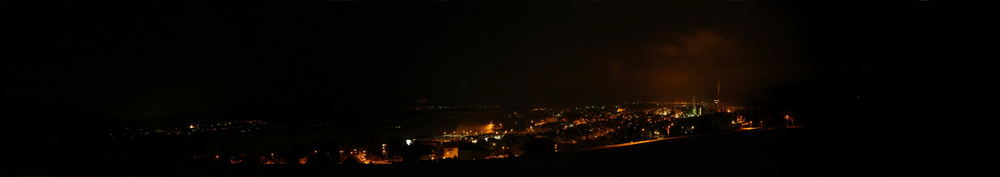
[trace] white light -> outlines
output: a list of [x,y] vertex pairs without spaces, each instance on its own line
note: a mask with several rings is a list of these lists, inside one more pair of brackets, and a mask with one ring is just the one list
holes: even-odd
[[407,146],[412,145],[413,141],[413,140],[408,139],[404,141],[406,142],[405,143]]

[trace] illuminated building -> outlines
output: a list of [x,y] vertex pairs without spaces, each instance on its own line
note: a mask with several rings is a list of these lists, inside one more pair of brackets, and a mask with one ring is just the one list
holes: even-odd
[[444,148],[443,151],[443,155],[440,157],[443,159],[451,159],[458,158],[459,154],[459,150],[458,147],[451,147],[449,148]]
[[496,126],[495,125],[493,122],[490,122],[490,123],[486,125],[483,127],[483,131],[481,132],[486,133],[494,133],[494,130]]
[[489,156],[489,150],[480,146],[469,144],[464,144],[459,148],[458,153],[458,159],[461,161],[478,160],[482,160],[486,159],[487,156]]

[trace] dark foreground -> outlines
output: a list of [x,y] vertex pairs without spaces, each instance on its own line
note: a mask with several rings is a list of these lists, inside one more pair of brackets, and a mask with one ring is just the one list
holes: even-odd
[[512,159],[412,165],[367,166],[291,167],[274,166],[252,167],[196,167],[166,162],[156,165],[128,164],[117,165],[89,164],[63,168],[56,167],[48,168],[44,167],[22,168],[14,175],[133,175],[204,176],[336,176],[349,174],[367,176],[642,176],[651,174],[657,176],[805,176],[828,175],[929,175],[942,167],[927,165],[933,157],[892,146],[883,146],[893,140],[878,141],[871,137],[839,137],[806,128],[795,129],[755,130],[707,135],[645,143],[621,147],[578,152],[562,152],[547,156],[525,157]]

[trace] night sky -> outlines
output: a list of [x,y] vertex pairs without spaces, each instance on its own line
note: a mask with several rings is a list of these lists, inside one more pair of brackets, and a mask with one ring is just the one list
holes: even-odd
[[684,1],[673,2],[591,3],[580,1],[549,3],[529,1],[518,3],[475,2],[407,2],[246,1],[240,2],[190,1],[35,2],[3,1],[5,16],[9,17],[4,34],[8,50],[3,73],[8,78],[3,97],[12,105],[53,105],[103,114],[116,119],[131,120],[206,112],[252,115],[262,112],[375,112],[414,104],[415,99],[425,98],[436,104],[565,105],[612,104],[636,100],[689,100],[692,96],[707,97],[714,95],[716,79],[722,78],[722,100],[744,104],[779,87],[803,82],[833,80],[843,83],[866,83],[904,73],[924,73],[913,68],[940,65],[920,59],[951,55],[954,44],[970,44],[989,29],[971,27],[997,18],[976,4],[960,2],[909,2],[889,5],[857,2],[835,3],[809,1],[781,3],[774,2]]
[[[552,174],[515,174],[521,176],[597,175],[601,169],[618,176],[655,171],[657,175],[750,174],[832,176],[852,175],[917,176],[940,172],[944,176],[960,176],[984,169],[983,158],[996,151],[986,144],[995,139],[996,66],[1000,26],[1000,1],[875,0],[411,0],[0,0],[0,142],[4,147],[3,174],[112,176],[106,174],[183,176],[202,175],[223,176],[245,174],[287,176],[321,171],[336,176],[355,170],[410,174],[420,170],[436,175],[502,175],[530,169]],[[520,110],[524,117],[551,115],[523,111],[535,107],[564,108],[585,105],[618,105],[630,101],[686,101],[695,96],[707,102],[715,95],[716,81],[721,81],[721,102],[748,108],[744,111],[676,120],[698,123],[698,133],[687,138],[592,152],[608,158],[592,158],[561,150],[558,155],[517,158],[495,167],[489,163],[439,163],[414,165],[421,170],[402,168],[356,168],[346,165],[299,168],[308,166],[212,166],[190,166],[200,152],[229,154],[266,152],[315,153],[363,146],[393,148],[403,141],[452,130],[480,126]],[[429,105],[499,105],[501,109],[429,111],[412,109],[424,98]],[[736,116],[761,126],[754,130],[727,132],[712,129],[734,125]],[[236,133],[236,128],[220,131],[210,125],[233,120],[258,120]],[[529,140],[566,138],[555,124],[547,124],[557,130],[520,137]],[[637,133],[633,124],[618,122],[616,128]],[[624,111],[616,117],[649,116],[635,111]],[[794,117],[794,127],[786,127],[781,121],[786,116]],[[580,116],[564,112],[565,124]],[[755,133],[786,132],[764,136],[742,136]],[[668,129],[678,130],[672,118]],[[166,131],[167,135],[138,133]]]

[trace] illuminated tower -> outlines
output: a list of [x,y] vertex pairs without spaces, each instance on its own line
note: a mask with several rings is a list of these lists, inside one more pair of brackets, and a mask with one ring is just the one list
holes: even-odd
[[717,85],[715,99],[713,100],[715,105],[715,111],[718,112],[722,112],[722,106],[720,102],[721,98],[720,99],[721,81],[721,73],[717,78]]
[[699,108],[699,107],[696,97],[697,99],[696,95],[693,95],[692,98],[691,105],[690,103],[691,108],[691,112],[690,115],[693,116],[699,116],[701,115],[701,111]]
[[696,95],[692,95],[692,99],[690,104],[692,107],[696,106]]

